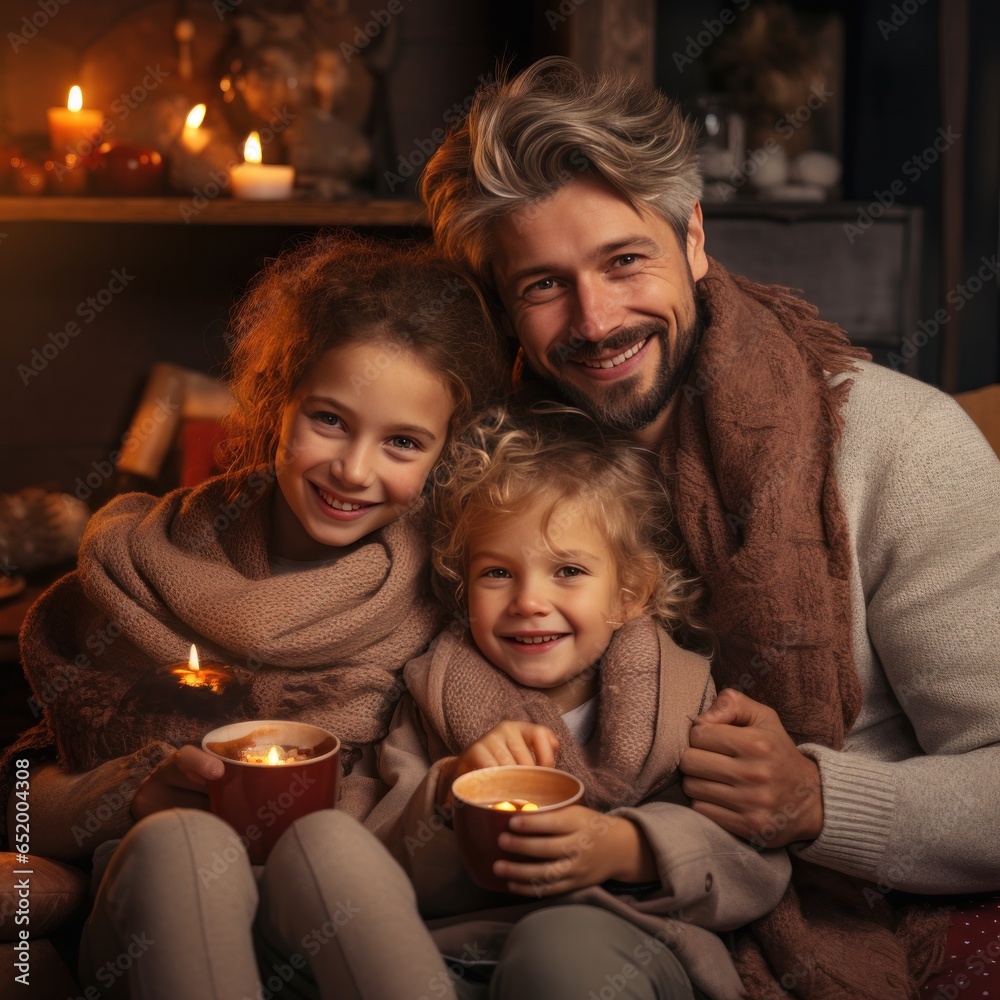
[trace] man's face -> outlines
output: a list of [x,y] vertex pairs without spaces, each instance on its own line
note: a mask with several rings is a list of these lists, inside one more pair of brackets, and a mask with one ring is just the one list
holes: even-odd
[[671,225],[653,212],[636,213],[613,189],[598,179],[583,178],[572,181],[547,198],[497,221],[494,272],[497,286],[528,363],[540,376],[556,384],[564,395],[607,426],[655,442],[669,419],[668,405],[685,373],[685,362],[697,342],[698,324],[694,285],[707,271],[700,206],[693,205],[686,246],[681,248]]

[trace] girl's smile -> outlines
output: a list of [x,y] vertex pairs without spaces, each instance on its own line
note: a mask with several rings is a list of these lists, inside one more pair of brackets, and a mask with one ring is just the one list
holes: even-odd
[[454,402],[445,379],[429,369],[415,352],[377,341],[352,342],[326,351],[302,380],[294,399],[285,408],[276,471],[279,488],[275,500],[274,553],[288,559],[315,560],[331,557],[331,550],[349,545],[394,520],[415,504],[446,440]]
[[476,645],[488,660],[520,684],[543,690],[566,710],[597,692],[597,677],[590,669],[601,657],[620,621],[618,578],[613,554],[581,503],[568,503],[552,516],[544,496],[515,515],[504,516],[491,527],[471,536],[468,558],[468,601],[471,631]]

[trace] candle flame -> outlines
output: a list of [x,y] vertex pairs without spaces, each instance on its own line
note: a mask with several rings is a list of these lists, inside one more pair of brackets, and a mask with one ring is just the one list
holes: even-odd
[[515,812],[517,811],[526,812],[537,811],[539,807],[535,803],[524,800],[517,799],[515,800],[506,800],[495,803],[491,806],[494,810]]
[[74,85],[71,89],[68,97],[67,106],[70,111],[77,112],[81,110],[83,106],[82,92],[80,86]]
[[256,131],[252,131],[249,135],[244,145],[244,156],[245,162],[259,164],[262,162],[262,157],[261,144],[259,135]]
[[272,746],[267,755],[267,764],[273,766],[279,764],[281,760],[279,748],[276,746]]
[[199,659],[195,645],[193,643],[190,648],[189,659],[189,663],[190,669],[196,671],[200,669]]
[[204,120],[206,114],[207,108],[206,104],[200,103],[191,109],[186,119],[185,126],[189,128],[198,128]]

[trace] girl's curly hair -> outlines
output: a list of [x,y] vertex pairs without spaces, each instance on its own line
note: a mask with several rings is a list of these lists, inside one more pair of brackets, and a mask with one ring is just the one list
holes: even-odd
[[345,230],[318,234],[266,264],[234,311],[228,383],[237,403],[226,423],[226,471],[228,488],[234,495],[251,472],[275,462],[284,410],[308,369],[329,349],[361,341],[405,349],[445,380],[456,407],[451,426],[453,433],[482,406],[500,399],[509,380],[501,336],[489,317],[479,289],[461,269],[439,258],[429,247],[361,236]]
[[695,615],[702,589],[687,572],[684,546],[673,531],[669,500],[653,468],[654,455],[628,441],[604,436],[592,419],[579,410],[553,404],[539,404],[518,413],[499,408],[488,411],[451,444],[446,460],[439,468],[433,492],[435,525],[432,554],[435,592],[455,613],[464,613],[467,563],[472,535],[501,525],[541,500],[546,503],[542,530],[558,523],[567,503],[582,505],[613,554],[623,612],[652,614],[670,631],[682,631],[687,638],[705,637]]

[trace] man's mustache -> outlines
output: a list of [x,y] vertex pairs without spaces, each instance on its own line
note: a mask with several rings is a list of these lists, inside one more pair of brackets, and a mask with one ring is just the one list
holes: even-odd
[[648,321],[618,330],[599,342],[582,341],[577,343],[571,339],[569,344],[557,344],[549,351],[548,360],[556,367],[566,361],[588,361],[615,355],[623,352],[641,341],[654,337],[666,338],[669,329],[665,324],[654,321]]

